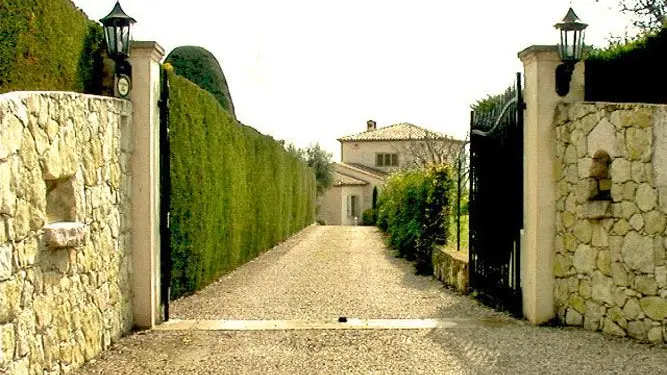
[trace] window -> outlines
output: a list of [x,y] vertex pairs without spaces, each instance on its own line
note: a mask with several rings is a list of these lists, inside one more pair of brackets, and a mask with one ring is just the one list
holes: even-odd
[[377,153],[379,154],[376,154],[376,166],[385,167],[394,166],[398,166],[398,154],[381,153]]
[[351,218],[358,217],[359,217],[359,197],[356,195],[351,195],[347,197],[347,216]]

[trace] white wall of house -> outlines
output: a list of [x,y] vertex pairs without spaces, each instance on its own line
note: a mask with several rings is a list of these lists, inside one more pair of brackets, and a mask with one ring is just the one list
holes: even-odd
[[388,172],[396,169],[397,167],[376,166],[376,156],[378,153],[389,154],[399,154],[398,157],[399,168],[403,163],[402,157],[405,157],[396,146],[396,142],[374,141],[366,141],[362,142],[342,142],[342,163],[355,163],[360,164],[383,171]]
[[[364,196],[364,186],[341,186],[341,203],[342,201],[341,210],[341,225],[360,225],[362,222],[362,217]],[[351,212],[349,205],[351,196],[357,196],[357,207],[356,212]]]
[[343,202],[342,195],[342,186],[334,186],[325,191],[324,193],[318,200],[318,206],[317,219],[322,221],[327,225],[342,225],[342,218],[341,214]]

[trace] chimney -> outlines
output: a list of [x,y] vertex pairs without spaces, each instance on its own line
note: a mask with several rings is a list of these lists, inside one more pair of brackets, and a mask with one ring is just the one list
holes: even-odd
[[368,120],[367,123],[367,131],[376,130],[376,122],[373,120]]

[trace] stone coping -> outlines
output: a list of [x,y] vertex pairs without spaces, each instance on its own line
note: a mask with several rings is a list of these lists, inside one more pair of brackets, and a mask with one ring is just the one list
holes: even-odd
[[458,251],[454,249],[446,248],[440,248],[439,250],[442,252],[458,261],[468,264],[469,262],[469,252],[467,251]]

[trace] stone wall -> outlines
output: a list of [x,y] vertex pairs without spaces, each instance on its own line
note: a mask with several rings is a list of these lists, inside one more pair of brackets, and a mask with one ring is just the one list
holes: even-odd
[[40,93],[17,92],[0,95],[0,373],[19,374],[65,374],[93,357],[131,329],[132,320],[130,284],[129,185],[129,132],[131,124],[131,102],[114,99],[68,93]]
[[469,280],[469,256],[467,252],[445,249],[438,249],[436,248],[433,253],[433,265],[435,277],[446,285],[459,291],[464,294],[468,294]]
[[557,204],[554,273],[556,279],[554,295],[558,316],[561,322],[611,334],[656,342],[667,341],[667,106],[630,104],[588,103],[561,104],[555,114],[557,194]]

